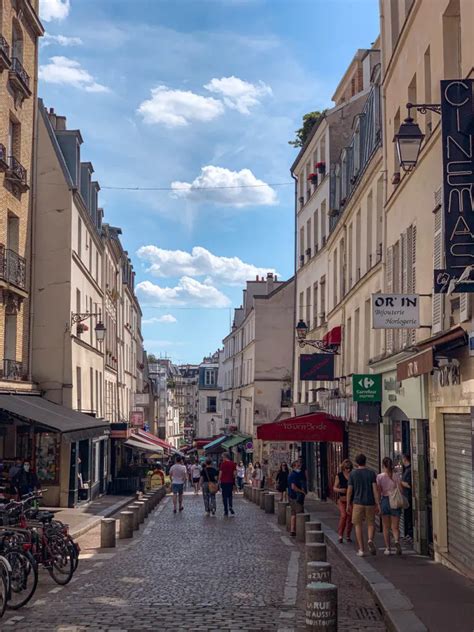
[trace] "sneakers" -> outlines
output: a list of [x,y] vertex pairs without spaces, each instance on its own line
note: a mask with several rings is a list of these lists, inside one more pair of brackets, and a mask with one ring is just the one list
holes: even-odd
[[338,539],[339,544],[342,544],[343,543],[343,539],[344,538],[340,537]]
[[385,548],[384,553],[384,555],[388,556],[391,555],[391,550],[389,548]]
[[397,540],[397,542],[395,542],[395,548],[397,556],[402,554],[402,549],[400,544]]
[[377,553],[377,551],[374,542],[371,540],[369,540],[368,543],[368,547],[371,554],[375,556]]
[[352,543],[352,541],[351,537],[347,537],[346,539],[347,543]]
[[362,557],[363,557],[365,556],[365,552],[359,549],[357,552],[357,556]]
[[210,513],[210,512],[211,511],[206,511],[205,514],[208,518],[211,514]]
[[173,511],[174,514],[178,513],[177,512],[176,508],[174,508]]
[[184,507],[182,506],[180,506],[179,509],[180,512],[184,510]]
[[233,509],[234,508],[230,508],[229,510],[231,515],[235,515],[235,513]]

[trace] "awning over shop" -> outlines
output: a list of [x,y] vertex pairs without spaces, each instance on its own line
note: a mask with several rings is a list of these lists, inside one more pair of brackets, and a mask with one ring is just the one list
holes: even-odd
[[429,347],[433,347],[433,351],[451,351],[457,348],[464,346],[468,343],[468,336],[465,329],[459,325],[456,326],[446,331],[438,333],[416,345],[419,351],[423,350]]
[[124,445],[144,452],[159,454],[163,454],[163,448],[160,447],[147,441],[145,441],[135,438],[131,437],[124,442]]
[[62,433],[65,439],[69,441],[75,441],[104,435],[110,428],[109,424],[85,414],[53,403],[39,396],[15,395],[0,395],[0,409],[26,422],[36,422],[48,429]]
[[257,429],[257,438],[264,441],[300,441],[323,442],[343,442],[343,437],[344,425],[341,419],[336,417],[331,416],[323,412],[318,412],[291,418],[283,421],[265,424],[260,425]]
[[226,440],[227,437],[228,436],[224,435],[212,441],[202,448],[206,451],[211,451],[216,448],[220,447],[222,443]]
[[169,443],[150,433],[140,429],[138,429],[138,436],[143,439],[156,445],[169,452],[173,453],[177,452],[176,448]]
[[232,435],[228,437],[221,443],[221,447],[225,449],[229,449],[247,441],[251,441],[251,437],[246,435],[236,434],[237,435]]

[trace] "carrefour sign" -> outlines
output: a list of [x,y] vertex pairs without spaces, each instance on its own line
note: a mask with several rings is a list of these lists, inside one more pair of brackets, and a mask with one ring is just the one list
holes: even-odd
[[358,402],[380,402],[382,399],[382,374],[353,374],[352,379],[352,383],[353,401]]

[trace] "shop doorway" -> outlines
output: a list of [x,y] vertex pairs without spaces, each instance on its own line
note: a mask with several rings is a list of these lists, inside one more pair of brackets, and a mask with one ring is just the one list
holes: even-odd
[[423,470],[422,474],[424,482],[426,513],[426,537],[429,557],[434,557],[433,531],[432,508],[431,477],[430,454],[430,445],[429,424],[429,420],[422,420],[422,434],[423,456]]
[[105,450],[106,442],[102,440],[100,441],[99,456],[99,484],[100,494],[104,494],[106,490],[105,466]]
[[387,413],[390,422],[386,439],[385,449],[386,454],[382,456],[389,456],[393,460],[396,470],[401,473],[402,467],[402,460],[403,454],[411,454],[410,427],[410,423],[408,418],[404,412],[398,407],[393,407]]
[[90,500],[91,476],[91,464],[90,443],[90,439],[85,439],[78,442],[77,474],[78,502]]

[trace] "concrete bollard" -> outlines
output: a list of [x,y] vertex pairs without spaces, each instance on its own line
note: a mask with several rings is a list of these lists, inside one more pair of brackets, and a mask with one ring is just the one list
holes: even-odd
[[288,505],[289,507],[289,503],[287,502],[278,501],[277,506],[277,523],[280,525],[285,525],[286,523],[286,509]]
[[308,543],[305,545],[306,553],[306,561],[308,562],[312,561],[325,562],[327,561],[327,551],[326,544],[320,543]]
[[323,582],[311,582],[306,587],[306,609],[305,616],[306,630],[330,632],[337,632],[338,626],[337,597],[337,587],[331,583]]
[[139,509],[139,522],[140,524],[144,523],[145,519],[145,501],[141,500],[142,501],[136,501],[134,504],[138,505]]
[[305,525],[310,519],[310,514],[306,513],[300,513],[296,515],[296,538],[298,541],[305,542]]
[[307,583],[316,582],[326,582],[331,583],[331,565],[327,562],[314,562],[307,562],[306,567],[306,577]]
[[317,521],[313,521],[311,520],[307,522],[306,521],[305,529],[306,527],[306,531],[321,531],[322,527],[321,522]]
[[269,492],[263,491],[262,492],[260,495],[260,508],[263,509],[265,508],[265,498]]
[[267,493],[265,496],[265,502],[264,507],[265,513],[269,514],[273,514],[275,511],[275,494],[271,493]]
[[125,511],[120,513],[120,519],[119,538],[122,539],[132,538],[134,529],[134,515],[132,511]]
[[111,518],[106,518],[101,520],[101,525],[100,548],[114,548],[116,545],[116,520]]
[[132,504],[127,507],[127,510],[133,512],[133,528],[136,532],[139,528],[139,509],[138,505]]
[[251,490],[250,498],[251,502],[255,502],[257,489],[254,487],[252,487]]
[[324,532],[322,531],[307,531],[306,534],[306,543],[324,543],[325,541],[324,536]]
[[286,529],[289,533],[291,530],[291,506],[288,504],[286,508]]

